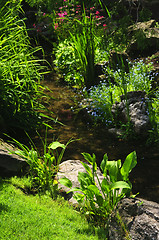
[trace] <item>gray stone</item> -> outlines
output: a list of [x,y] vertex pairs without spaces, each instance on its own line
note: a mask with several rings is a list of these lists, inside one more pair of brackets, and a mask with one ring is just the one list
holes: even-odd
[[[145,136],[150,128],[150,122],[148,114],[147,98],[146,97],[145,92],[141,91],[133,91],[127,93],[127,100],[125,100],[125,96],[123,94],[121,97],[121,102],[116,102],[112,107],[112,111],[111,109],[114,118],[117,123],[121,122],[125,124],[129,121],[128,115],[130,118],[131,124],[132,122],[134,132],[139,135],[143,135],[142,134]],[[128,105],[129,111],[129,116],[128,114],[127,107]]]
[[[122,199],[119,205],[118,211],[122,221],[125,225],[128,232],[131,240],[159,240],[159,204],[149,201],[141,199],[136,198],[134,199],[129,198],[125,198],[123,199]],[[121,226],[117,223],[116,218],[113,216],[110,222],[109,227],[109,239],[112,240],[121,240],[126,239],[124,236],[122,229],[121,231]]]
[[136,57],[138,55],[151,55],[156,52],[158,51],[159,43],[159,28],[155,27],[156,23],[156,21],[152,19],[152,20],[145,22],[139,22],[129,27],[129,34],[130,34],[132,39],[126,51],[129,56],[134,56]]
[[28,166],[27,162],[26,161],[15,154],[10,154],[10,151],[14,151],[16,150],[14,146],[10,144],[5,143],[3,140],[0,140],[0,176],[3,177],[9,177],[15,175],[20,175],[24,173]]

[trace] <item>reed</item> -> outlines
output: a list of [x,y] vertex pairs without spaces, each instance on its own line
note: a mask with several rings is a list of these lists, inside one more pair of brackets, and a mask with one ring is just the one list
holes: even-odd
[[[33,124],[33,122],[38,122],[38,113],[36,112],[41,106],[38,100],[41,93],[40,82],[42,78],[42,71],[44,70],[40,63],[43,60],[37,60],[35,57],[35,53],[41,49],[39,48],[31,48],[24,20],[19,18],[18,14],[21,10],[20,4],[11,4],[11,1],[8,1],[0,10],[0,89],[1,93],[0,98],[1,113],[3,117],[7,124],[12,126],[27,127]],[[28,120],[32,117],[32,123]]]

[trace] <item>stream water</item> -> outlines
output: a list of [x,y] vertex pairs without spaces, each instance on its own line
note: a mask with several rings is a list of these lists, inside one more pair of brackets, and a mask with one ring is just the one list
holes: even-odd
[[[65,152],[63,160],[74,159],[78,159],[83,160],[81,152],[95,153],[99,165],[104,154],[107,153],[110,160],[116,160],[120,159],[123,161],[127,155],[131,152],[135,150],[137,153],[138,163],[130,175],[130,179],[133,185],[133,194],[139,193],[139,197],[149,200],[159,202],[159,144],[149,146],[145,145],[142,141],[132,141],[127,142],[116,138],[111,135],[107,130],[102,127],[91,127],[89,123],[88,115],[85,115],[84,112],[79,113],[75,113],[72,109],[75,105],[79,98],[75,92],[66,86],[62,86],[57,84],[53,76],[43,82],[43,85],[47,86],[51,91],[46,91],[52,98],[49,99],[48,104],[49,109],[55,113],[51,116],[56,118],[64,124],[62,125],[56,123],[52,125],[53,129],[48,131],[48,142],[52,142],[53,140],[57,140],[63,143],[67,143],[71,138],[77,140],[68,145],[66,152]],[[38,142],[38,136],[37,139]]]
[[[79,99],[76,93],[66,86],[62,86],[57,83],[55,76],[50,76],[42,83],[52,91],[46,91],[52,98],[50,98],[47,104],[50,110],[54,112],[52,117],[56,118],[64,124],[62,125],[52,123],[52,129],[48,131],[47,139],[50,144],[54,139],[66,144],[71,138],[77,140],[68,145],[63,160],[74,159],[78,159],[83,160],[81,154],[82,152],[95,153],[99,165],[104,154],[107,153],[110,160],[117,160],[121,158],[122,162],[129,153],[135,150],[137,153],[138,163],[130,175],[130,179],[133,185],[133,193],[135,194],[139,192],[139,197],[149,200],[155,201],[159,203],[159,144],[148,146],[142,141],[127,142],[113,137],[104,127],[100,127],[96,128],[91,126],[89,123],[88,115],[85,115],[83,111],[79,113],[73,112],[72,108]],[[50,45],[42,41],[40,43],[50,55]],[[43,148],[37,135],[34,140],[41,152]],[[44,136],[45,132],[39,134]]]

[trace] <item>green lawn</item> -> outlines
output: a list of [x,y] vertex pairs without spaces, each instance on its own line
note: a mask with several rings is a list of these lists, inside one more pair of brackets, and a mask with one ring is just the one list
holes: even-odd
[[86,221],[85,217],[78,212],[73,209],[67,202],[62,199],[58,199],[57,201],[53,201],[52,199],[47,196],[38,197],[38,195],[34,196],[25,194],[19,189],[18,189],[9,182],[1,181],[0,188],[0,240],[43,240],[47,239],[60,240],[85,240],[85,239],[89,240],[106,239],[106,234],[103,229],[96,228],[91,225]]

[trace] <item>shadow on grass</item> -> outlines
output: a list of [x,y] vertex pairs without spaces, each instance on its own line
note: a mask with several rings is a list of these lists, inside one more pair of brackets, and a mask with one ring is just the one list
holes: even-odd
[[[4,211],[8,211],[8,209],[9,209],[7,204],[1,203],[0,204],[0,213]],[[0,195],[1,193],[1,192],[3,188],[4,181],[0,176]]]
[[89,223],[89,227],[87,228],[83,228],[81,233],[81,230],[77,231],[79,233],[81,234],[79,235],[86,234],[90,235],[95,233],[96,230],[96,232],[97,236],[98,234],[98,239],[100,240],[107,239],[108,235],[108,232],[106,228],[102,227],[99,226],[95,231],[94,229],[94,225],[93,223]]

